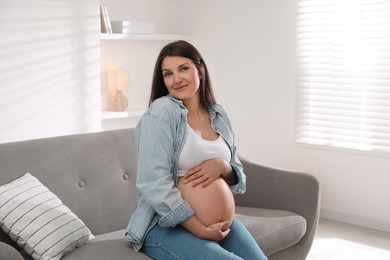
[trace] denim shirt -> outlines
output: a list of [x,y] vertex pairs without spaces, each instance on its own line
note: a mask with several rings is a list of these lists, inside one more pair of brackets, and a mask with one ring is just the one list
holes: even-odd
[[[137,186],[138,190],[137,207],[129,222],[125,238],[130,242],[136,251],[140,250],[147,232],[156,224],[162,227],[173,227],[195,215],[194,211],[182,197],[177,187],[178,159],[186,139],[187,129],[187,110],[181,101],[168,95],[155,100],[139,121],[135,129],[135,137],[138,151]],[[231,125],[226,113],[220,105],[210,105],[208,108],[213,130],[221,136],[227,143],[232,154],[230,164],[238,179],[238,183],[230,187],[233,193],[244,193],[246,188],[246,178],[241,164],[238,158]]]

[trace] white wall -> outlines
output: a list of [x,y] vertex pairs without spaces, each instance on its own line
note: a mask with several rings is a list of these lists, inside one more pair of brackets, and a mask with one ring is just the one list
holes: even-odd
[[247,157],[264,164],[282,168],[288,168],[313,173],[319,178],[322,190],[322,216],[378,229],[390,231],[390,188],[390,158],[365,154],[300,146],[294,143],[294,83],[295,1],[285,0],[247,0],[243,1],[227,0],[199,0],[186,2],[187,10],[193,12],[193,42],[200,49],[209,65],[218,99],[225,107],[231,116],[236,132],[239,151]]
[[19,0],[0,0],[0,130],[0,143],[29,139],[67,134],[100,131],[100,74],[99,17],[97,0],[54,0],[50,1],[34,0],[27,1]]

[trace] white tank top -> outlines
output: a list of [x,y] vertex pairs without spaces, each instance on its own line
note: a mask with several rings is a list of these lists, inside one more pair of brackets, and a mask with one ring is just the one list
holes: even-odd
[[204,139],[200,136],[187,124],[187,136],[178,161],[178,177],[182,177],[190,170],[196,166],[207,160],[220,158],[225,160],[229,162],[231,158],[231,152],[227,144],[221,136],[218,137],[218,139],[210,141]]

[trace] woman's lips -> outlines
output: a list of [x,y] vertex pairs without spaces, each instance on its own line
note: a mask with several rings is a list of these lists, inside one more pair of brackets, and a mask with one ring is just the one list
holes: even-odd
[[175,86],[174,90],[177,91],[183,90],[187,85],[184,85],[176,87]]

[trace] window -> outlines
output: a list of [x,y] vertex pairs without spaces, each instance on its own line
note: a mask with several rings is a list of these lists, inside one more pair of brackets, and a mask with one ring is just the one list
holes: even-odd
[[390,152],[390,0],[297,0],[297,59],[296,92],[296,130],[295,137],[297,142],[301,143],[376,152]]

